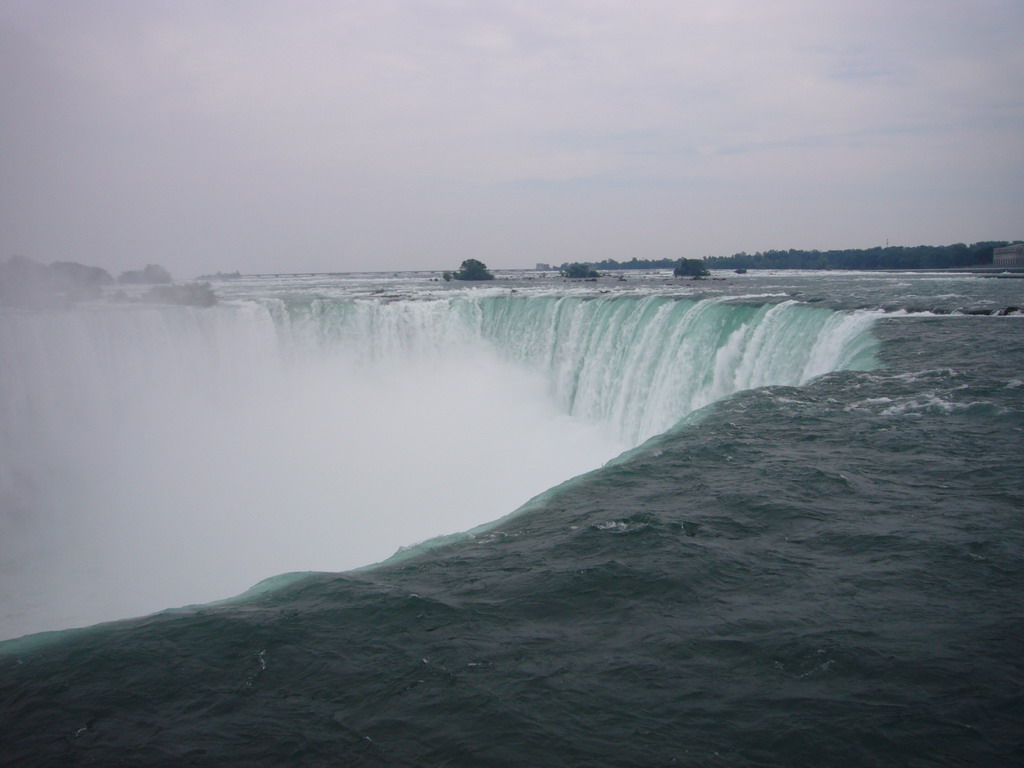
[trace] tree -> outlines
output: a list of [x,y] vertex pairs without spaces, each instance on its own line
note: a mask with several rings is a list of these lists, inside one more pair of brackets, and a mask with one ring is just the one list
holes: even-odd
[[680,260],[679,264],[674,270],[674,276],[681,277],[687,276],[696,279],[710,275],[710,273],[704,265],[703,261],[699,259],[684,259]]
[[493,280],[494,276],[488,269],[486,265],[478,260],[474,259],[468,259],[463,261],[459,270],[453,273],[452,277],[457,280],[474,281]]

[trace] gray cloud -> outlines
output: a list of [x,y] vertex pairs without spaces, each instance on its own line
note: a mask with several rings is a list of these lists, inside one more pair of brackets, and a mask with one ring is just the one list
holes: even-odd
[[455,2],[165,2],[16,0],[0,6],[0,104],[0,258],[16,253],[41,260],[74,259],[118,270],[159,260],[181,277],[202,271],[445,268],[473,255],[501,268],[568,259],[691,256],[778,247],[862,247],[884,242],[915,244],[1018,237],[1024,159],[1024,56],[1017,42],[1024,27],[1024,10],[1016,0],[867,2],[836,7],[806,0],[707,2]]

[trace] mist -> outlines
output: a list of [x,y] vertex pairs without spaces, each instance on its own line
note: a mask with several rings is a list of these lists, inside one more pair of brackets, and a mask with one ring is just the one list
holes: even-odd
[[285,346],[265,308],[250,306],[197,311],[181,308],[101,308],[8,317],[0,343],[3,354],[0,481],[4,502],[0,566],[6,594],[0,604],[2,637],[93,623],[234,596],[264,578],[291,571],[344,570],[380,561],[403,547],[495,520],[556,483],[600,465],[627,447],[608,432],[559,411],[540,376],[504,361],[481,341],[447,335],[432,346],[396,333],[390,345],[361,340],[303,338],[299,329]]

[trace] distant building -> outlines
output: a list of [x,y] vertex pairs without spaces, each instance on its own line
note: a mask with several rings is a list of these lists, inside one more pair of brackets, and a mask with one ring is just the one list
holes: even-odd
[[539,271],[547,271],[552,269],[550,265],[545,263],[537,263],[535,269]]
[[1024,243],[1001,247],[998,247],[993,250],[993,266],[998,267],[1024,267]]

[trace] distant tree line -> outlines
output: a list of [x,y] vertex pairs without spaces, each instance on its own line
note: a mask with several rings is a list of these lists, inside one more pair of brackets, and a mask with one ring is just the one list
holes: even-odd
[[[856,270],[891,269],[932,269],[983,266],[993,263],[993,248],[1013,244],[1009,241],[983,241],[967,245],[962,243],[940,246],[889,246],[866,249],[820,250],[771,250],[750,254],[742,252],[726,257],[705,256],[702,261],[707,268],[716,269],[833,269]],[[579,269],[581,264],[594,270],[676,269],[681,259],[633,259],[621,262],[609,258],[599,262],[563,263],[558,269],[564,273]]]
[[[115,279],[104,269],[74,262],[56,261],[47,266],[21,256],[13,256],[6,262],[0,262],[0,306],[7,306],[38,309],[67,308],[81,301],[94,301],[104,297],[104,287],[115,285]],[[116,280],[116,284],[150,286],[147,291],[134,293],[131,297],[122,290],[107,296],[112,301],[140,301],[209,307],[216,303],[216,297],[208,283],[174,284],[170,273],[160,265],[151,264],[142,269],[122,272]]]
[[1011,244],[1007,241],[985,241],[968,245],[961,243],[942,246],[897,246],[823,251],[813,250],[771,250],[749,254],[743,252],[727,257],[704,257],[704,265],[714,269],[832,269],[855,270],[896,269],[933,269],[980,266],[993,263],[993,248]]
[[95,299],[101,297],[103,287],[114,283],[112,276],[102,268],[83,265],[76,262],[56,261],[47,266],[22,256],[14,256],[0,265],[0,305],[33,308],[56,308],[69,306],[79,301]]
[[[654,260],[646,259],[642,260],[633,257],[630,261],[620,262],[610,258],[599,262],[581,262],[586,266],[596,270],[610,270],[649,269],[672,269],[678,265],[679,259],[664,259]],[[558,266],[559,272],[567,272],[581,263],[577,262],[570,263],[566,262]]]

